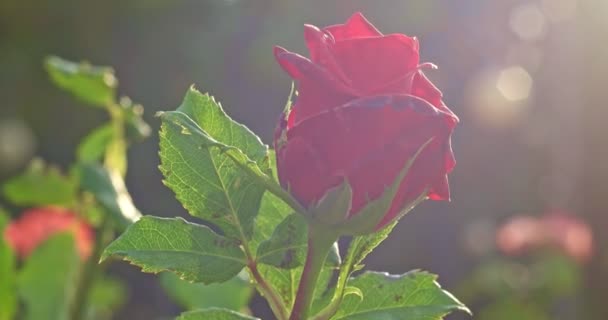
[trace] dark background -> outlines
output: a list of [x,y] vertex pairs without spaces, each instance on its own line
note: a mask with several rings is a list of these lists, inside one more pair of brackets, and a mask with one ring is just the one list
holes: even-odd
[[[418,267],[439,274],[441,283],[448,289],[455,288],[478,262],[479,255],[493,246],[492,226],[515,214],[539,214],[558,207],[584,218],[595,228],[596,256],[586,268],[585,307],[593,310],[594,320],[608,319],[608,306],[604,303],[608,280],[608,268],[605,256],[608,220],[608,146],[606,126],[608,111],[605,105],[608,60],[608,1],[600,0],[487,1],[483,0],[383,0],[367,1],[205,0],[57,1],[0,0],[0,180],[20,172],[34,154],[65,168],[74,160],[73,150],[82,136],[106,119],[98,109],[84,107],[50,84],[42,67],[43,58],[48,54],[115,67],[121,93],[146,106],[145,117],[153,128],[153,137],[131,148],[127,184],[138,207],[146,214],[169,216],[186,214],[169,190],[162,185],[157,150],[159,120],[153,117],[156,111],[175,109],[191,84],[214,95],[233,118],[246,124],[269,144],[275,121],[284,105],[291,81],[273,61],[272,48],[275,43],[305,55],[302,24],[309,23],[321,26],[344,22],[354,11],[362,11],[381,31],[419,36],[422,60],[438,64],[439,70],[427,74],[444,93],[446,102],[461,119],[452,141],[458,163],[451,177],[452,203],[425,202],[401,222],[388,240],[367,259],[367,268],[399,273]],[[178,313],[158,286],[154,276],[140,273],[136,268],[121,263],[113,270],[130,282],[131,291],[128,306],[116,319],[160,319]],[[259,314],[266,312],[258,300]]]

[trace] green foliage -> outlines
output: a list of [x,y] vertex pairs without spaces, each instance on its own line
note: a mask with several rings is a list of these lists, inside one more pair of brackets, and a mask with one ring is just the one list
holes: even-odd
[[345,296],[333,319],[361,320],[366,319],[397,319],[420,320],[438,320],[455,310],[469,312],[465,306],[450,294],[442,289],[436,282],[436,276],[425,272],[416,271],[400,275],[391,275],[387,273],[367,272],[348,281],[348,285],[359,289],[363,296],[362,298],[356,294]]
[[175,192],[178,199],[192,215],[206,220],[218,226],[227,236],[244,241],[250,239],[253,232],[253,226],[265,188],[256,183],[255,179],[244,173],[242,166],[256,165],[266,163],[267,147],[248,129],[230,119],[212,98],[191,88],[177,112],[166,112],[161,115],[162,123],[160,135],[160,145],[161,169],[165,177],[165,183]]
[[2,189],[3,193],[7,200],[16,205],[25,207],[30,206],[43,206],[47,205],[70,206],[74,204],[77,198],[77,183],[69,177],[65,176],[55,167],[47,166],[40,160],[34,160],[26,171],[20,175],[11,179],[4,184]]
[[9,222],[9,216],[0,208],[0,307],[0,320],[12,320],[17,308],[16,285],[15,281],[16,269],[16,259],[13,251],[3,237],[4,231]]
[[120,226],[125,227],[138,220],[141,216],[141,214],[134,205],[121,176],[115,172],[111,172],[101,165],[94,163],[84,163],[78,166],[78,171],[82,188],[92,194],[99,204],[103,206]]
[[84,138],[82,140],[78,146],[77,151],[77,157],[80,162],[90,162],[102,160],[108,147],[114,138],[114,126],[109,123],[101,126],[95,129]]
[[[514,319],[521,320],[550,320],[554,319],[548,314],[548,308],[542,305],[530,301],[524,297],[516,297],[508,297],[498,301],[495,301],[486,307],[485,307],[476,314],[475,319],[484,320],[510,320]],[[567,317],[563,319],[568,319]]]
[[225,309],[217,308],[208,308],[208,309],[186,312],[177,317],[176,320],[207,320],[211,319],[216,320],[260,320],[260,319],[238,313],[234,311]]
[[104,260],[110,256],[119,257],[141,267],[143,271],[157,273],[163,271],[172,271],[185,280],[206,283],[223,282],[237,275],[247,263],[246,257],[242,250],[238,241],[218,235],[209,228],[205,226],[187,222],[180,218],[161,218],[149,216],[145,216],[129,227],[120,237],[107,247],[100,259]]
[[140,141],[146,138],[150,135],[151,130],[148,124],[142,118],[144,109],[142,105],[138,104],[134,104],[130,99],[126,97],[121,97],[119,104],[121,108],[124,119],[126,129],[125,131],[125,135],[128,141]]
[[72,235],[66,233],[53,236],[40,246],[31,254],[18,274],[17,283],[19,295],[25,305],[24,320],[38,320],[42,319],[55,320],[67,320],[71,301],[77,281],[80,263]]
[[306,222],[302,216],[298,214],[291,214],[284,219],[276,228],[274,232],[270,238],[259,245],[257,253],[257,261],[263,263],[275,266],[281,268],[289,269],[303,265],[306,255],[307,241]]
[[[277,222],[283,220],[283,226],[289,225],[284,221],[298,221],[292,214],[293,210],[277,197],[270,193],[266,193],[263,198],[259,215],[256,220],[254,239],[269,239],[267,243],[279,243],[271,237],[284,233],[278,231]],[[302,271],[301,263],[295,268],[285,269],[272,265],[261,264],[258,267],[261,273],[264,277],[276,290],[286,306],[289,308],[293,305]],[[329,255],[317,285],[316,297],[320,297],[323,294],[331,278],[336,266],[340,264],[340,258],[336,245]],[[307,231],[307,226],[305,224],[297,226],[297,231],[303,233],[305,238]],[[263,249],[263,241],[258,248],[258,255]],[[304,236],[300,235],[294,238],[301,238]],[[305,247],[298,249],[301,250],[307,248]],[[265,257],[262,255],[258,257]]]
[[58,86],[68,91],[78,98],[94,106],[101,107],[105,107],[113,103],[115,99],[115,93],[118,82],[115,77],[112,68],[106,67],[93,66],[88,63],[74,63],[54,56],[46,58],[45,67],[50,76],[51,80]]
[[122,283],[117,279],[103,276],[105,277],[98,277],[92,285],[90,295],[87,303],[86,318],[92,320],[110,319],[114,311],[124,303],[126,296],[126,289]]
[[250,284],[246,273],[242,272],[237,276],[225,282],[206,285],[198,283],[192,283],[181,279],[173,273],[164,272],[160,276],[160,280],[163,287],[172,299],[185,309],[190,310],[218,307],[236,311],[241,311],[246,310],[250,299],[253,293],[253,288]]

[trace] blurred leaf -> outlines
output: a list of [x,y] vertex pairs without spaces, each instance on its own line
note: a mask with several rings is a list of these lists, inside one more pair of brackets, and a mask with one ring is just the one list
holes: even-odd
[[143,113],[143,106],[139,104],[134,104],[130,99],[126,97],[122,97],[119,104],[122,108],[124,114],[126,129],[126,134],[127,140],[132,141],[140,141],[146,138],[150,135],[151,131],[150,126],[142,119]]
[[88,301],[86,316],[86,319],[94,320],[111,319],[113,313],[126,301],[126,288],[120,280],[107,277],[99,277],[93,284]]
[[76,97],[84,101],[95,106],[104,107],[114,103],[117,84],[113,69],[108,67],[93,66],[85,62],[79,63],[71,62],[54,56],[46,57],[45,64],[45,68],[49,74],[53,82],[59,87],[71,93]]
[[247,307],[253,293],[253,288],[248,281],[246,273],[242,272],[240,274],[225,282],[206,285],[198,283],[192,283],[181,279],[174,274],[166,272],[161,274],[160,279],[162,285],[172,299],[186,310],[191,310],[215,307],[223,308],[238,311],[244,311]]
[[582,270],[576,260],[560,252],[550,252],[539,256],[537,261],[531,267],[531,274],[537,288],[544,291],[543,295],[558,298],[574,294],[581,288],[583,281],[582,276]]
[[75,203],[77,196],[77,184],[70,178],[61,174],[57,168],[51,166],[47,166],[40,160],[33,160],[26,171],[22,174],[7,181],[3,186],[3,193],[7,200],[18,206],[42,206],[47,205],[70,206]]
[[83,189],[91,193],[95,198],[112,216],[120,226],[126,227],[140,218],[141,214],[134,205],[122,178],[118,173],[110,172],[102,166],[96,163],[84,163],[79,165],[79,170],[81,185]]
[[482,308],[479,312],[476,312],[475,320],[511,320],[515,319],[520,320],[548,320],[552,319],[544,308],[544,307],[537,303],[531,302],[527,299],[516,296],[508,298],[503,298],[495,301],[486,307]]
[[218,104],[209,95],[203,95],[194,89],[190,89],[178,111],[161,113],[162,125],[160,135],[160,145],[161,169],[165,177],[165,184],[175,192],[178,199],[192,215],[214,223],[229,237],[245,241],[251,238],[254,223],[265,188],[256,183],[255,179],[243,171],[243,167],[251,167],[262,175],[262,171],[257,164],[267,163],[267,147],[247,128],[229,118]]
[[234,311],[225,309],[217,308],[210,308],[208,309],[193,311],[186,312],[181,314],[176,320],[261,320],[258,318],[252,317],[247,315],[241,314]]
[[79,161],[88,162],[98,161],[103,159],[107,148],[114,138],[114,128],[112,124],[106,124],[95,129],[84,138],[82,140],[78,146],[77,151],[77,157]]
[[420,320],[438,320],[450,313],[457,310],[469,312],[465,306],[450,294],[442,289],[436,282],[436,276],[425,272],[416,271],[400,275],[391,275],[387,273],[367,272],[348,281],[348,285],[360,289],[363,295],[362,300],[359,295],[353,294],[345,296],[336,313],[332,319],[347,319],[351,320],[360,319],[397,319]]
[[16,285],[16,259],[13,251],[5,240],[4,233],[6,227],[10,221],[8,215],[4,210],[0,208],[0,307],[0,320],[12,320],[15,314],[17,308]]
[[170,271],[176,273],[184,280],[206,283],[223,282],[237,275],[246,264],[247,260],[238,241],[220,236],[206,226],[190,223],[180,218],[162,218],[150,216],[145,216],[133,224],[117,239],[106,248],[101,258],[102,261],[111,256],[116,256],[141,267],[142,271],[156,273],[163,271]]
[[25,320],[68,320],[69,304],[74,293],[79,270],[80,262],[71,234],[63,233],[50,238],[32,253],[19,273],[17,280],[18,292],[25,306]]

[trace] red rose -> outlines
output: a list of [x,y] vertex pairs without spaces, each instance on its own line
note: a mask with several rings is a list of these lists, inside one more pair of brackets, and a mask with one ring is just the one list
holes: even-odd
[[23,258],[27,257],[30,253],[51,236],[63,232],[70,232],[74,237],[77,249],[82,260],[86,260],[91,255],[94,239],[93,231],[90,226],[77,217],[76,215],[64,209],[56,207],[44,207],[27,210],[16,220],[10,223],[5,230],[5,238],[10,246]]
[[432,140],[418,157],[401,185],[387,213],[378,227],[387,224],[409,203],[428,190],[428,198],[435,200],[449,200],[448,174],[455,164],[449,138],[459,118],[442,102],[442,94],[426,77],[421,69],[432,64],[419,65],[419,47],[417,39],[401,34],[383,35],[359,13],[355,13],[345,24],[331,26],[321,29],[311,25],[305,25],[305,39],[312,59],[307,58],[279,47],[275,47],[275,56],[280,65],[298,83],[298,95],[293,107],[282,118],[275,132],[274,146],[277,151],[277,166],[281,185],[292,193],[299,202],[308,207],[320,199],[331,188],[341,184],[346,178],[353,190],[351,217],[369,201],[381,196],[386,187],[392,184],[406,163],[427,141]]

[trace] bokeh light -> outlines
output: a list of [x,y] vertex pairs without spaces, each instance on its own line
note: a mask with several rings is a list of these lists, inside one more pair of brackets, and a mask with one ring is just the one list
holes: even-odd
[[36,144],[36,140],[32,131],[24,122],[16,119],[2,119],[0,122],[0,172],[10,172],[26,163],[33,155]]
[[470,81],[468,88],[469,107],[471,108],[473,115],[479,124],[485,127],[498,128],[504,128],[511,127],[519,123],[527,111],[528,103],[527,98],[530,96],[532,88],[532,79],[529,73],[520,66],[515,66],[502,69],[488,69],[480,73]]
[[532,88],[533,80],[529,73],[521,66],[515,66],[504,69],[500,72],[497,79],[496,87],[505,98],[510,101],[518,101],[527,99],[529,96]]
[[509,18],[509,24],[513,32],[523,40],[528,40],[528,41],[540,39],[545,34],[546,28],[546,20],[544,15],[538,5],[531,3],[523,4],[513,9]]
[[578,5],[577,0],[543,0],[541,1],[543,12],[546,14],[547,18],[553,22],[560,22],[569,20],[575,17],[577,11]]

